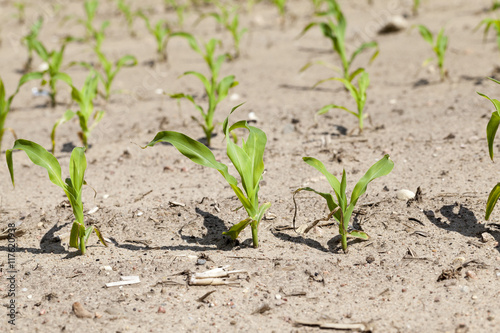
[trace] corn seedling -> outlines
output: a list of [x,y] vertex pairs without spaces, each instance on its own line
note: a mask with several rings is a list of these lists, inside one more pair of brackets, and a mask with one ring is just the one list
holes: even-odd
[[[33,43],[34,49],[41,59],[47,64],[47,68],[45,70],[38,72],[34,72],[41,74],[41,78],[45,75],[49,75],[48,85],[49,83],[50,90],[49,95],[52,107],[56,107],[56,101],[57,91],[56,84],[59,80],[64,82],[71,86],[72,82],[71,77],[67,74],[60,71],[63,59],[65,48],[68,42],[69,42],[75,39],[69,37],[64,40],[62,45],[59,51],[54,50],[50,52],[48,52],[44,45],[38,40],[34,40]],[[47,82],[46,80],[42,80],[42,86],[46,84]],[[39,76],[33,76],[32,79],[37,79]]]
[[[235,240],[244,229],[250,225],[252,233],[253,246],[258,248],[258,227],[265,213],[270,207],[271,203],[265,203],[259,206],[258,194],[264,168],[263,156],[267,139],[266,134],[261,130],[250,125],[245,121],[239,121],[228,127],[228,118],[224,120],[223,128],[226,138],[227,154],[241,178],[243,191],[238,185],[236,178],[230,174],[226,165],[217,161],[211,150],[199,142],[183,134],[172,131],[159,132],[152,141],[142,148],[154,146],[157,142],[167,142],[171,144],[182,154],[197,164],[218,170],[233,190],[249,216],[231,227],[228,231],[223,233]],[[230,138],[230,132],[239,128],[243,128],[249,131],[248,139],[239,146]],[[232,109],[232,113],[238,106]]]
[[40,79],[41,75],[38,73],[29,73],[22,76],[18,84],[16,91],[11,95],[7,99],[4,83],[0,77],[0,151],[1,151],[3,136],[6,130],[9,130],[13,135],[15,139],[17,139],[16,135],[13,129],[5,127],[5,123],[7,116],[10,111],[11,105],[14,98],[17,94],[21,86],[25,83],[33,79]]
[[218,104],[228,96],[229,89],[237,85],[238,83],[233,75],[227,76],[218,82],[219,73],[222,64],[227,59],[227,55],[223,54],[216,57],[215,54],[216,47],[219,41],[214,38],[204,45],[205,51],[201,49],[196,39],[191,35],[187,33],[179,33],[178,35],[187,39],[192,49],[203,57],[210,70],[211,78],[208,78],[199,72],[191,71],[186,72],[182,75],[192,75],[196,77],[203,83],[208,99],[208,106],[206,111],[198,104],[195,101],[193,96],[181,93],[172,95],[170,97],[179,99],[183,98],[190,101],[200,113],[203,119],[204,123],[198,122],[206,135],[207,145],[210,146],[212,134],[215,126],[213,122],[214,113]]
[[70,247],[79,249],[82,255],[86,252],[86,244],[91,233],[95,231],[99,239],[103,245],[107,245],[98,228],[94,226],[85,227],[82,198],[82,188],[85,183],[84,176],[87,165],[84,148],[78,147],[73,149],[70,159],[69,169],[70,177],[63,180],[61,174],[61,167],[56,158],[41,146],[31,141],[19,139],[15,141],[13,148],[6,151],[6,158],[11,178],[12,184],[15,186],[12,153],[15,150],[23,150],[34,164],[42,167],[47,170],[50,181],[63,189],[72,207],[75,220],[72,226],[70,236]]
[[117,5],[118,8],[120,12],[124,15],[129,32],[130,36],[132,37],[136,37],[136,33],[134,29],[133,28],[134,20],[137,15],[137,12],[133,12],[129,4],[126,3],[125,0],[118,0]]
[[93,35],[95,42],[94,51],[97,53],[102,53],[101,49],[105,36],[105,31],[109,26],[110,22],[106,20],[101,25],[100,29],[96,29],[93,31]]
[[[373,165],[358,182],[352,191],[350,201],[348,201],[346,191],[346,173],[344,168],[341,181],[340,181],[332,174],[326,170],[326,168],[322,162],[312,157],[303,157],[304,161],[313,167],[324,175],[335,193],[335,197],[330,193],[325,193],[319,192],[309,187],[299,188],[294,193],[294,203],[295,201],[295,195],[301,191],[308,191],[316,193],[326,200],[329,212],[328,219],[333,216],[339,224],[339,233],[341,237],[341,243],[343,251],[347,253],[347,238],[350,237],[366,240],[370,238],[365,232],[351,229],[349,223],[350,219],[359,197],[366,192],[368,184],[375,179],[387,175],[392,171],[394,164],[389,155],[385,155],[384,157]],[[293,221],[295,229],[295,214]],[[295,203],[295,212],[298,209]]]
[[95,30],[93,26],[93,22],[95,18],[97,11],[99,3],[99,1],[97,0],[85,0],[84,5],[84,6],[86,17],[85,19],[80,19],[79,22],[85,27],[86,33],[86,39],[89,40],[94,36],[94,32]]
[[[72,119],[75,115],[79,118],[79,122],[81,130],[78,134],[85,148],[88,148],[88,139],[91,132],[100,121],[104,115],[105,111],[98,111],[94,113],[94,106],[93,102],[97,94],[98,76],[95,72],[91,72],[87,78],[81,90],[79,90],[73,86],[71,95],[73,100],[79,105],[79,110],[75,112],[71,110],[67,110],[63,116],[54,125],[51,133],[52,153],[55,151],[55,137],[58,126]],[[93,121],[92,125],[89,124],[91,117]]]
[[173,10],[176,12],[178,26],[182,28],[184,23],[185,13],[185,12],[188,7],[188,2],[182,3],[182,4],[177,0],[164,0],[165,6],[166,11]]
[[498,19],[487,18],[482,20],[476,28],[476,30],[480,28],[481,26],[485,25],[483,37],[483,40],[486,40],[489,31],[492,26],[494,28],[496,32],[496,37],[497,47],[500,51],[500,20]]
[[239,29],[239,16],[237,12],[237,8],[230,9],[226,6],[221,3],[217,2],[216,5],[220,12],[212,12],[201,15],[201,16],[198,22],[202,20],[206,17],[213,17],[219,25],[225,28],[231,35],[233,39],[234,49],[235,52],[233,57],[238,58],[240,54],[240,43],[242,36],[249,30],[246,28]]
[[[448,37],[444,35],[444,28],[441,29],[435,39],[433,35],[428,28],[423,25],[417,25],[419,31],[424,40],[430,44],[437,58],[438,65],[441,79],[443,82],[447,75],[447,71],[444,67],[445,54],[447,49],[448,43]],[[429,58],[424,62],[426,63],[433,60],[433,58]]]
[[124,67],[132,67],[137,65],[137,60],[134,56],[130,55],[126,55],[121,58],[114,63],[109,60],[101,51],[95,50],[99,60],[102,71],[97,71],[90,63],[84,62],[79,62],[79,64],[91,70],[95,70],[100,80],[103,83],[104,89],[103,97],[108,101],[111,94],[111,87],[114,80],[119,71]]
[[23,2],[16,2],[15,1],[14,6],[17,10],[17,12],[15,16],[18,20],[19,25],[20,24],[23,24],[25,21],[26,16],[25,14],[25,10],[26,4]]
[[167,49],[167,45],[171,37],[178,35],[180,33],[173,33],[166,20],[161,19],[153,26],[147,16],[142,12],[137,13],[145,22],[148,31],[155,37],[157,49],[157,54],[160,61],[165,62],[168,60]]
[[[378,44],[374,41],[361,44],[349,57],[346,50],[345,39],[345,35],[347,23],[341,8],[335,0],[327,0],[328,8],[326,11],[316,14],[319,16],[327,18],[327,22],[311,22],[305,27],[299,37],[306,33],[310,29],[315,26],[319,26],[320,29],[324,36],[328,38],[331,42],[335,53],[337,53],[341,60],[343,69],[339,70],[342,74],[344,79],[351,81],[359,74],[361,73],[362,69],[358,69],[352,72],[351,71],[351,66],[356,57],[364,51],[368,49],[376,49],[370,59],[370,64],[379,55]],[[303,71],[315,64],[325,65],[324,62],[310,62],[300,70]],[[331,66],[326,65],[326,66],[331,68]]]
[[420,6],[420,2],[422,1],[418,0],[413,0],[413,2],[412,11],[414,16],[418,15],[419,8]]
[[[500,101],[496,99],[492,99],[486,95],[478,92],[477,93],[481,96],[487,99],[494,105],[495,109],[492,113],[486,129],[487,139],[488,145],[489,155],[492,161],[494,157],[494,141],[498,128],[500,124]],[[487,201],[486,208],[485,219],[488,220],[497,202],[500,197],[500,183],[497,183],[493,188],[490,193]],[[496,80],[492,78],[488,78],[499,85],[500,81]]]
[[285,22],[286,12],[286,4],[287,0],[272,0],[272,2],[276,7],[280,16],[281,21],[281,25],[283,26]]
[[26,45],[28,52],[28,58],[24,66],[24,71],[25,73],[30,71],[33,58],[33,51],[35,51],[35,45],[38,41],[38,36],[42,26],[43,22],[43,18],[39,17],[33,24],[30,29],[30,31],[27,35],[23,37],[21,41]]
[[369,76],[367,72],[363,70],[358,77],[358,88],[351,82],[343,78],[332,78],[324,80],[319,81],[315,86],[329,80],[336,80],[342,82],[344,86],[350,93],[356,102],[357,108],[357,113],[345,107],[334,104],[330,104],[325,106],[320,109],[317,113],[319,115],[326,113],[331,109],[341,109],[357,117],[358,121],[359,131],[362,132],[363,128],[363,122],[367,115],[364,112],[366,101],[366,90],[369,85]]

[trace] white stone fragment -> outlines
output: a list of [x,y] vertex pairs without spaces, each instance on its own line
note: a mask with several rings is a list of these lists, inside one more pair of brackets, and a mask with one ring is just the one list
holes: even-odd
[[402,189],[398,191],[396,195],[398,200],[406,201],[414,198],[415,197],[415,193],[409,190],[405,189]]

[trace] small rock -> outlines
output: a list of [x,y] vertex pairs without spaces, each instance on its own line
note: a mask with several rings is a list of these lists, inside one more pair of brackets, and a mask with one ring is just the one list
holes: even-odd
[[275,296],[276,300],[281,300],[282,296],[280,294],[276,294]]
[[470,290],[471,289],[467,286],[460,286],[459,288],[461,289],[459,290],[465,293],[468,293]]
[[258,117],[256,116],[255,112],[250,112],[248,115],[249,122],[250,121],[256,122],[258,121]]
[[407,28],[408,28],[408,23],[406,19],[402,16],[398,15],[391,17],[389,21],[378,31],[378,34],[386,34],[398,32]]
[[159,307],[157,313],[166,313],[166,309],[164,307],[160,306]]
[[466,272],[466,276],[471,279],[477,279],[477,276],[475,272],[473,271],[469,271],[471,270],[467,271]]
[[230,98],[229,96],[230,101],[236,101],[240,99],[240,95],[236,93],[232,93],[234,94],[231,94]]
[[110,266],[102,266],[101,265],[100,270],[112,271],[112,267]]
[[88,211],[88,214],[92,214],[96,213],[99,209],[99,207],[95,206],[97,207],[95,207]]
[[202,265],[206,264],[207,260],[205,259],[197,259],[196,265]]
[[44,315],[45,313],[46,315],[46,310],[45,309],[41,309],[39,313],[40,316]]
[[491,241],[495,241],[495,239],[490,233],[486,232],[485,232],[481,234],[481,241],[484,243],[490,242]]
[[414,198],[415,197],[415,193],[409,190],[405,189],[402,189],[398,191],[396,195],[398,200],[406,201]]
[[79,318],[93,318],[93,314],[91,313],[82,306],[81,303],[77,302],[75,302],[74,304],[73,302],[72,308],[75,315]]
[[479,141],[480,138],[477,136],[472,136],[468,138],[467,143],[474,143],[478,141]]
[[366,257],[366,262],[370,264],[375,261],[375,257],[372,255],[370,255]]
[[38,67],[38,70],[41,72],[45,71],[49,69],[49,64],[46,62],[41,63]]

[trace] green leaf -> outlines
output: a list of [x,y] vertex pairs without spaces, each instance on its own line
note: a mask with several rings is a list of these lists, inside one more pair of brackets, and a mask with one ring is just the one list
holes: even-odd
[[70,234],[70,239],[69,246],[74,248],[79,249],[78,242],[79,244],[79,223],[78,223],[75,221],[72,226]]
[[70,172],[70,176],[72,183],[72,187],[75,189],[76,193],[81,194],[81,189],[84,182],[84,177],[85,171],[87,167],[87,163],[85,155],[85,148],[77,147],[73,149],[70,159],[70,166],[69,164]]
[[499,111],[494,111],[492,114],[487,126],[486,133],[487,131],[487,137],[489,153],[491,160],[493,160],[494,154],[494,141],[498,128],[500,124],[500,116],[498,112]]
[[186,71],[182,76],[188,75],[192,75],[198,78],[203,84],[205,88],[207,93],[209,93],[211,90],[211,84],[207,78],[205,76],[198,72],[192,71]]
[[419,25],[417,26],[421,35],[424,39],[426,41],[427,41],[432,47],[434,43],[433,41],[433,37],[432,33],[428,30],[428,28],[423,25]]
[[[293,196],[293,200],[295,205],[295,196],[298,192],[303,191],[308,191],[313,192],[319,195],[325,199],[327,203],[328,208],[330,212],[334,210],[338,207],[337,203],[335,203],[334,198],[334,196],[330,193],[319,192],[309,187],[303,187],[305,188],[300,188],[294,191]],[[337,221],[340,221],[340,210],[333,214]],[[295,215],[294,213],[293,224],[294,230],[295,228]]]
[[249,217],[232,226],[228,231],[222,233],[225,235],[226,235],[230,236],[232,240],[238,239],[237,238],[241,232],[242,231],[252,222],[252,218]]
[[108,245],[99,229],[95,226],[93,226],[94,230],[95,231],[97,236],[100,241],[104,246],[108,247]]
[[394,162],[390,158],[387,153],[383,158],[374,164],[357,183],[352,193],[351,197],[351,201],[350,205],[355,205],[359,197],[366,192],[367,187],[369,183],[375,179],[386,175],[390,173],[394,166]]
[[51,132],[52,154],[54,154],[55,150],[55,141],[56,131],[59,125],[60,125],[68,121],[74,117],[75,115],[75,113],[73,111],[69,110],[67,110],[63,116],[55,123]]
[[497,202],[500,197],[500,183],[499,183],[495,185],[495,186],[491,191],[488,198],[486,206],[486,210],[485,219],[488,220]]
[[60,165],[56,158],[41,146],[28,140],[19,139],[15,141],[13,148],[6,151],[6,158],[12,182],[14,186],[14,177],[12,155],[12,150],[23,150],[33,163],[46,169],[48,173],[50,181],[66,191],[66,185],[62,179]]
[[351,114],[352,114],[357,117],[359,115],[355,112],[354,112],[347,108],[346,107],[333,104],[330,104],[323,107],[319,110],[318,110],[316,114],[319,115],[321,115],[327,113],[329,110],[334,109],[340,109],[348,112]]
[[303,157],[303,160],[308,164],[312,166],[324,175],[327,179],[327,180],[334,191],[337,194],[341,192],[341,185],[337,178],[326,170],[326,168],[322,162],[312,157]]
[[365,233],[365,232],[357,230],[353,230],[349,232],[348,231],[347,237],[356,238],[364,240],[367,240],[371,238]]

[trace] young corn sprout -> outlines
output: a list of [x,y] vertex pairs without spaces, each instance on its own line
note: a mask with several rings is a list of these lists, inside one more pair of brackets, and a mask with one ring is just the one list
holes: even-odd
[[[223,233],[235,240],[244,229],[250,225],[252,233],[253,247],[258,248],[258,231],[259,225],[265,213],[270,207],[271,203],[265,203],[259,206],[258,194],[264,168],[263,156],[267,139],[266,134],[261,130],[250,125],[245,121],[239,121],[228,127],[229,116],[224,120],[223,130],[226,137],[227,155],[237,171],[241,179],[243,190],[239,187],[236,178],[229,174],[228,168],[225,164],[218,162],[209,148],[195,140],[183,134],[172,131],[159,132],[152,141],[142,148],[152,147],[159,142],[167,142],[171,144],[182,154],[197,164],[215,169],[219,171],[237,196],[249,216],[231,227],[228,231]],[[240,146],[234,143],[230,136],[230,132],[239,128],[247,129],[249,133],[247,140]],[[241,105],[241,104],[232,109],[231,113]]]
[[[49,93],[50,101],[52,107],[56,106],[57,87],[56,85],[57,81],[62,81],[71,86],[73,81],[69,75],[60,71],[62,64],[64,53],[67,43],[75,39],[71,37],[67,37],[63,42],[59,51],[54,50],[50,52],[48,52],[44,45],[37,39],[32,41],[35,52],[36,52],[46,65],[46,69],[39,72],[33,72],[38,74],[32,77],[32,79],[42,78],[45,74],[49,76],[48,82],[50,89]],[[42,80],[42,86],[46,84],[47,80]]]
[[[447,49],[448,43],[448,37],[444,35],[444,28],[441,29],[435,39],[433,35],[428,28],[423,25],[417,25],[419,31],[424,40],[430,44],[437,58],[438,66],[440,70],[440,77],[443,82],[448,74],[447,71],[444,67],[444,63],[445,55]],[[424,64],[434,59],[429,57]]]
[[163,19],[161,19],[153,26],[147,16],[143,12],[139,11],[138,16],[142,18],[145,22],[148,31],[155,37],[157,48],[157,52],[158,58],[160,62],[165,62],[168,60],[167,49],[167,45],[171,37],[178,35],[180,33],[173,33],[167,21]]
[[229,89],[237,85],[238,83],[233,75],[227,76],[219,81],[218,78],[221,66],[227,58],[227,54],[223,54],[216,57],[215,54],[216,47],[219,41],[214,38],[204,45],[205,51],[201,49],[196,39],[191,35],[187,33],[178,33],[178,36],[183,37],[187,39],[192,49],[203,57],[209,68],[211,76],[209,79],[199,72],[191,71],[186,72],[182,75],[192,75],[196,77],[203,83],[208,99],[208,105],[205,111],[200,105],[196,103],[193,96],[181,93],[172,95],[170,97],[179,99],[183,98],[190,101],[200,113],[203,119],[203,123],[198,122],[206,135],[207,145],[210,146],[212,134],[215,126],[213,120],[215,111],[218,104],[228,96]]
[[189,2],[180,3],[180,1],[176,0],[164,0],[165,8],[166,11],[174,10],[176,12],[177,16],[177,20],[178,26],[182,28],[184,23],[185,12],[189,5]]
[[[363,231],[350,229],[349,221],[358,200],[360,196],[366,192],[368,184],[375,179],[387,175],[392,171],[394,164],[389,155],[385,155],[383,158],[370,167],[363,177],[357,183],[352,191],[350,200],[347,199],[346,187],[346,172],[344,170],[340,181],[332,174],[326,170],[326,168],[322,162],[312,157],[303,157],[304,161],[316,169],[324,175],[335,193],[335,197],[330,193],[325,193],[319,192],[309,187],[300,188],[295,191],[293,195],[295,206],[295,213],[297,209],[295,201],[295,195],[301,191],[310,191],[319,195],[325,199],[330,212],[327,219],[331,219],[332,215],[339,224],[339,233],[341,237],[341,245],[344,252],[347,252],[347,238],[351,237],[366,240],[370,237]],[[294,214],[293,224],[295,229],[295,222],[296,214]],[[313,222],[316,224],[321,220]]]
[[33,79],[38,78],[38,79],[42,77],[37,73],[29,73],[22,76],[18,84],[16,91],[11,95],[7,98],[3,81],[0,76],[0,151],[1,151],[3,136],[6,130],[8,130],[11,132],[15,139],[17,139],[16,134],[13,129],[5,127],[5,123],[7,116],[10,111],[11,104],[14,98],[19,91],[20,87],[25,83]]
[[[79,106],[79,110],[75,112],[71,110],[67,110],[63,116],[63,117],[58,120],[53,127],[51,134],[52,148],[52,154],[55,150],[55,140],[56,130],[58,126],[72,119],[75,115],[78,116],[81,130],[78,134],[85,148],[88,148],[88,139],[91,132],[100,121],[104,115],[105,111],[98,111],[94,113],[94,106],[93,102],[97,94],[98,76],[95,72],[91,72],[87,78],[81,90],[79,90],[72,85],[72,98]],[[94,123],[89,124],[92,117]]]
[[104,87],[104,93],[102,94],[106,101],[108,101],[110,97],[111,93],[111,87],[114,80],[119,71],[124,67],[132,67],[137,65],[137,60],[134,56],[130,55],[126,55],[119,59],[113,64],[101,51],[95,50],[99,60],[100,64],[101,71],[97,71],[90,63],[86,62],[77,63],[87,68],[96,72]]
[[[345,80],[352,81],[363,70],[360,68],[351,72],[351,66],[356,57],[364,51],[371,48],[375,50],[370,59],[370,64],[378,55],[379,51],[377,42],[374,41],[361,44],[349,57],[347,53],[345,42],[345,35],[347,23],[343,13],[339,5],[336,0],[326,0],[328,7],[326,11],[316,14],[321,17],[326,17],[327,21],[325,22],[313,22],[308,24],[303,30],[300,36],[304,34],[310,29],[315,26],[319,26],[324,36],[330,40],[332,44],[334,52],[337,53],[341,60],[342,66],[342,70],[340,70]],[[303,71],[315,64],[325,65],[327,67],[332,68],[332,66],[321,61],[317,62],[311,62],[305,65],[300,71]]]
[[342,82],[344,86],[350,93],[356,102],[357,108],[357,113],[345,107],[334,104],[330,104],[325,106],[320,109],[317,113],[319,115],[326,113],[331,109],[341,109],[357,117],[358,121],[359,131],[362,132],[364,125],[364,118],[368,117],[364,112],[366,101],[366,90],[369,85],[369,76],[366,71],[362,70],[358,77],[358,88],[351,82],[343,78],[331,78],[324,80],[319,81],[315,86],[329,80],[336,80]]
[[[486,95],[478,92],[477,93],[481,96],[487,99],[492,103],[496,110],[492,112],[491,117],[487,125],[486,132],[488,145],[489,155],[492,161],[494,157],[494,141],[498,128],[500,124],[500,101],[496,99],[492,99]],[[497,183],[493,188],[490,193],[487,201],[485,219],[489,220],[491,214],[500,197],[500,183]],[[500,81],[494,79],[490,77],[489,79],[498,84],[500,84]]]
[[85,27],[86,33],[86,39],[89,40],[94,36],[94,31],[93,22],[95,18],[97,11],[99,3],[99,1],[97,0],[85,0],[84,5],[85,12],[86,14],[86,18],[84,19],[80,19],[79,22],[80,23]]
[[492,26],[494,28],[496,32],[496,37],[497,47],[500,51],[500,21],[499,19],[485,18],[479,24],[476,28],[476,30],[478,29],[483,25],[485,25],[483,39],[485,41],[487,37],[489,31]]
[[413,0],[413,4],[412,11],[414,16],[418,15],[419,8],[420,6],[420,2],[422,1],[418,0]]
[[35,51],[35,41],[38,41],[38,36],[42,26],[43,22],[43,17],[39,17],[33,24],[30,29],[30,31],[27,35],[22,38],[21,42],[25,44],[27,48],[28,53],[28,57],[24,66],[24,72],[30,72],[33,58],[33,51]]
[[224,5],[219,2],[215,3],[218,8],[220,12],[213,12],[202,14],[198,20],[198,22],[202,20],[207,17],[213,17],[219,25],[225,28],[231,35],[233,39],[234,49],[234,53],[233,58],[238,58],[240,54],[240,43],[242,36],[249,30],[246,28],[239,29],[239,15],[237,12],[238,8],[236,7],[230,9],[229,6]]
[[137,12],[133,12],[129,4],[126,3],[125,0],[118,0],[117,5],[118,8],[123,15],[124,15],[129,32],[129,33],[131,37],[136,37],[136,33],[133,27],[134,21],[134,19],[138,16]]
[[286,4],[287,0],[272,0],[272,2],[277,8],[280,16],[281,26],[283,27],[285,23],[286,11]]
[[85,183],[84,176],[87,165],[84,148],[78,147],[74,148],[70,158],[69,171],[70,177],[63,180],[61,174],[61,167],[56,158],[41,146],[31,141],[19,139],[15,141],[13,148],[6,151],[6,159],[11,178],[12,184],[15,186],[12,153],[15,150],[23,150],[34,164],[42,167],[47,170],[50,181],[63,189],[72,207],[75,220],[73,223],[70,235],[70,246],[79,250],[83,256],[86,251],[86,244],[91,233],[95,231],[99,239],[103,245],[107,245],[99,230],[96,226],[85,227],[82,198],[82,188]]

